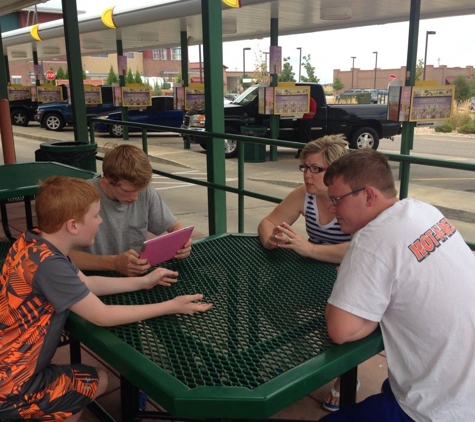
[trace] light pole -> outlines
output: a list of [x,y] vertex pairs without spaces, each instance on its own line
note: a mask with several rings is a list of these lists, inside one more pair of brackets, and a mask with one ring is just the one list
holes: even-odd
[[379,52],[375,51],[372,53],[375,54],[375,60],[374,77],[374,89],[376,89],[377,72],[377,65],[378,53]]
[[351,87],[354,88],[354,62],[356,58],[357,57],[353,56],[351,57],[353,61],[352,62],[352,82]]
[[243,82],[244,84],[245,70],[245,53],[247,50],[251,50],[251,48],[249,47],[245,47],[247,48],[243,48]]
[[302,53],[302,49],[301,47],[297,47],[297,48],[299,51],[299,71],[298,75],[299,74],[298,80],[300,83],[301,77],[301,67]]
[[426,66],[427,56],[428,40],[428,36],[436,34],[436,31],[426,31],[426,39],[425,50],[424,63],[423,76],[423,80],[425,80],[426,74]]

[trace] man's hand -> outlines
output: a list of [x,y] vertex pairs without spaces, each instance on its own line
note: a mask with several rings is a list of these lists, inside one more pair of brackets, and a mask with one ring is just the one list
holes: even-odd
[[191,252],[193,240],[190,238],[183,248],[178,250],[174,257],[174,258],[179,259],[183,259],[189,256]]
[[147,259],[140,259],[139,254],[135,251],[129,248],[129,250],[120,254],[115,256],[114,264],[116,271],[127,276],[137,276],[141,275],[149,269],[150,265]]
[[196,294],[194,295],[186,295],[175,297],[172,301],[177,309],[174,309],[174,313],[185,314],[191,315],[197,312],[206,312],[214,305],[200,302],[203,298],[203,294]]

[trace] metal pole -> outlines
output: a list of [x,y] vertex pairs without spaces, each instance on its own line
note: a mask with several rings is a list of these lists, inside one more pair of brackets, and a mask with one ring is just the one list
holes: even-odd
[[246,50],[251,50],[251,48],[247,47],[245,48],[243,48],[243,82],[244,84],[245,70],[245,54]]
[[297,48],[299,51],[299,75],[298,80],[300,83],[301,79],[301,67],[302,53],[302,49],[301,47],[297,47]]
[[352,82],[351,87],[354,88],[354,62],[356,57],[354,56],[351,57],[353,61],[352,62]]
[[436,34],[436,32],[434,31],[426,31],[426,37],[425,52],[424,61],[423,76],[423,80],[427,79],[426,78],[426,66],[427,58],[428,40],[428,36],[431,35]]
[[377,73],[377,65],[378,53],[379,52],[375,51],[372,53],[375,54],[375,61],[374,78],[374,89],[376,89]]

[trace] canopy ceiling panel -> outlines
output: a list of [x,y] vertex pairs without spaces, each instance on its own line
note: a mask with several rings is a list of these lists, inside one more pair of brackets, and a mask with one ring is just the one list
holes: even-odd
[[[279,35],[286,35],[398,22],[409,21],[410,0],[241,0],[242,8],[229,8],[223,5],[223,41],[229,41],[269,37],[270,18],[279,18]],[[136,51],[155,48],[180,46],[180,31],[186,30],[192,44],[202,44],[201,0],[166,0],[161,2],[135,7],[114,7],[110,13],[106,11],[78,16],[81,48],[81,54],[86,55],[116,52],[116,39],[121,39],[124,51]],[[39,24],[36,29],[30,27],[8,32],[2,34],[4,50],[11,61],[31,59],[33,50],[37,51],[39,60],[66,56],[62,20]],[[475,0],[421,0],[421,19],[475,14]],[[101,18],[103,14],[110,16],[116,28],[107,27]],[[36,41],[31,34],[35,29],[41,41]]]

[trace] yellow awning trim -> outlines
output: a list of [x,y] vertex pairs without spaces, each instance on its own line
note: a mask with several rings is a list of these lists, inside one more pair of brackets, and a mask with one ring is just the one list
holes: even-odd
[[240,2],[240,0],[222,0],[224,4],[230,7],[236,8],[240,8],[241,7]]
[[32,38],[38,41],[42,41],[41,37],[39,35],[39,24],[36,24],[32,26],[30,30],[30,35],[31,33]]
[[114,7],[108,7],[101,15],[101,19],[104,24],[105,25],[110,28],[116,29],[117,28],[114,22],[113,15],[113,11]]

